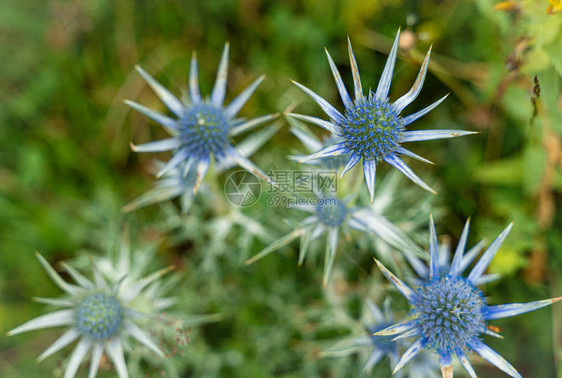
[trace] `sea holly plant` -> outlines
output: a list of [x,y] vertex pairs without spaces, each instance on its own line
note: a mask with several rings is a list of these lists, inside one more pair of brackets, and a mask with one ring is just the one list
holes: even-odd
[[[197,181],[197,174],[195,170],[190,170],[185,174],[185,165],[189,163],[184,161],[179,164],[167,172],[157,180],[153,188],[139,197],[129,204],[123,207],[123,211],[127,212],[132,211],[145,206],[173,199],[179,197],[181,211],[186,214],[193,203]],[[273,124],[261,130],[254,132],[239,143],[236,148],[241,151],[247,156],[251,156],[271,138],[280,127],[280,124]],[[223,160],[218,161],[215,170],[216,174],[231,168],[236,164],[231,160]],[[157,160],[153,165],[153,172],[156,176],[165,167],[165,163]]]
[[[131,337],[158,356],[163,359],[164,353],[144,330],[137,324],[147,317],[156,313],[144,314],[134,310],[130,305],[142,296],[147,289],[169,271],[171,267],[165,268],[149,275],[133,281],[123,276],[117,283],[106,280],[94,264],[92,268],[94,280],[90,280],[68,264],[62,263],[63,268],[74,280],[77,284],[71,284],[65,281],[41,255],[36,255],[46,272],[56,285],[66,293],[62,298],[35,298],[39,302],[63,309],[33,319],[8,332],[10,336],[25,332],[47,328],[65,326],[68,330],[38,357],[39,362],[77,340],[78,341],[68,361],[64,377],[69,378],[74,377],[81,363],[89,352],[91,352],[89,378],[96,376],[104,352],[113,362],[119,378],[124,378],[129,376],[125,358],[124,345],[128,345],[128,339]],[[156,308],[165,308],[167,303],[174,303],[167,299],[162,299],[162,303],[154,302]],[[127,281],[127,285],[122,286],[123,281]]]
[[453,376],[452,358],[455,354],[469,375],[474,378],[476,374],[466,355],[472,350],[512,377],[521,377],[517,370],[499,354],[481,340],[481,336],[487,334],[496,337],[500,336],[489,327],[489,321],[510,317],[533,311],[559,301],[562,297],[525,303],[517,303],[498,305],[489,305],[481,289],[476,286],[483,276],[486,269],[512,228],[512,223],[493,241],[475,264],[466,278],[462,276],[463,266],[468,229],[468,222],[460,239],[448,272],[440,271],[439,264],[437,237],[432,219],[430,219],[430,259],[428,280],[414,290],[384,267],[379,261],[375,260],[382,272],[411,304],[410,318],[374,333],[378,336],[395,336],[393,340],[418,337],[404,353],[394,370],[398,371],[425,349],[437,351],[443,377],[449,378]]
[[[129,308],[138,313],[151,315],[141,317],[136,320],[139,327],[151,336],[159,341],[159,346],[165,354],[165,359],[155,358],[151,349],[141,345],[125,345],[124,350],[127,356],[127,365],[132,376],[139,376],[147,371],[147,367],[156,371],[165,371],[168,375],[177,377],[180,375],[173,363],[173,357],[189,344],[189,337],[190,327],[219,320],[220,314],[207,314],[195,315],[169,309],[178,302],[178,297],[168,295],[181,287],[181,275],[172,272],[164,277],[154,280],[143,289],[129,304]],[[93,258],[97,270],[110,285],[118,285],[124,291],[137,286],[144,278],[154,264],[157,251],[157,243],[131,243],[128,225],[123,230],[120,242],[108,253],[98,256],[81,256],[80,261],[87,260],[89,264]]]
[[349,195],[342,199],[336,196],[317,193],[315,199],[309,203],[292,205],[296,209],[309,213],[310,215],[296,224],[293,231],[272,243],[246,262],[246,264],[251,264],[288,244],[297,238],[301,238],[299,253],[299,266],[305,261],[311,242],[325,234],[326,241],[325,260],[323,279],[323,286],[327,284],[334,264],[339,240],[340,230],[349,236],[350,228],[368,234],[374,234],[392,246],[407,253],[417,253],[422,255],[421,249],[398,228],[383,217],[374,213],[369,207],[358,207],[349,205],[355,195]]
[[[170,138],[138,145],[130,144],[134,152],[150,152],[173,151],[173,156],[156,174],[157,179],[163,177],[178,168],[182,176],[188,181],[187,186],[192,188],[193,194],[197,191],[209,169],[212,158],[222,165],[237,165],[265,180],[270,178],[247,158],[248,153],[233,145],[232,137],[251,130],[258,126],[275,118],[278,114],[271,114],[248,120],[237,117],[238,113],[264,79],[264,76],[259,77],[243,91],[228,105],[224,105],[226,93],[229,47],[226,42],[219,65],[216,80],[210,98],[203,98],[200,93],[198,79],[198,67],[196,53],[192,57],[189,76],[189,95],[180,100],[167,90],[145,71],[137,66],[137,70],[171,112],[175,118],[159,113],[135,102],[126,99],[125,103],[163,126],[171,134]],[[174,195],[178,194],[171,187],[176,189],[180,187],[175,182],[161,184]],[[195,172],[193,186],[189,178],[190,172]],[[177,172],[173,172],[171,177],[177,177]]]
[[371,201],[374,199],[376,166],[379,162],[384,161],[396,168],[414,182],[430,192],[435,192],[411,170],[400,156],[408,156],[427,163],[431,162],[403,147],[403,143],[454,137],[472,134],[476,132],[457,130],[405,130],[408,126],[439,105],[447,96],[423,109],[405,117],[400,115],[404,109],[416,99],[421,90],[428,67],[431,49],[427,53],[419,73],[411,89],[404,95],[392,103],[388,97],[397,54],[400,31],[398,32],[375,93],[364,94],[356,61],[349,39],[348,46],[354,85],[355,101],[350,97],[339,72],[328,52],[325,51],[345,109],[342,113],[320,96],[308,88],[296,82],[293,82],[315,101],[329,117],[329,121],[311,116],[291,113],[287,115],[318,125],[336,136],[331,143],[302,160],[349,154],[349,158],[339,177],[341,177],[362,160],[365,180],[370,193]]

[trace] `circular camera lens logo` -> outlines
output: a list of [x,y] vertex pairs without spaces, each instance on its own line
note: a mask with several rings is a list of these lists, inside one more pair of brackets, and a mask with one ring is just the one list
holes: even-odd
[[225,194],[228,200],[234,205],[243,207],[250,206],[257,202],[261,194],[261,184],[258,178],[253,174],[243,170],[239,170],[228,176],[225,183]]

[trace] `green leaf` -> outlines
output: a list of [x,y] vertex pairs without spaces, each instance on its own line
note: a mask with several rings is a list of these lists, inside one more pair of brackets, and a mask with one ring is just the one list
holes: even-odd
[[502,247],[501,252],[496,254],[496,255],[490,264],[489,273],[498,273],[502,275],[508,275],[512,274],[518,270],[526,265],[526,259],[522,255],[522,251],[515,248]]
[[550,62],[554,67],[559,75],[562,75],[562,33],[558,33],[558,36],[552,43],[545,47],[546,52],[549,58],[550,58]]
[[520,157],[516,156],[500,160],[489,162],[475,170],[474,175],[474,180],[483,184],[494,185],[501,185],[516,186],[520,185],[523,176],[522,173],[522,162]]
[[523,188],[528,195],[532,194],[537,189],[544,172],[546,157],[546,151],[540,146],[531,145],[526,148],[523,153],[522,170],[522,182]]

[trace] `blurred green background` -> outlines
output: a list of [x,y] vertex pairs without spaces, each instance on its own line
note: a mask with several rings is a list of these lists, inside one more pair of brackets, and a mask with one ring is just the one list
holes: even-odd
[[[439,188],[439,195],[431,200],[440,211],[437,226],[439,235],[451,235],[454,246],[467,216],[474,220],[469,243],[485,238],[490,241],[512,220],[516,225],[489,269],[504,276],[484,289],[491,303],[525,302],[562,295],[562,96],[562,13],[547,14],[548,0],[496,1],[297,0],[188,0],[71,0],[67,1],[3,0],[0,4],[0,291],[0,334],[45,311],[44,306],[31,302],[31,296],[57,296],[58,291],[43,273],[32,252],[39,251],[52,263],[89,251],[104,253],[119,236],[124,224],[129,224],[135,243],[158,242],[158,266],[174,264],[186,279],[178,294],[178,310],[190,314],[220,313],[223,320],[190,329],[191,344],[173,361],[182,376],[357,376],[364,361],[358,358],[322,358],[318,353],[348,331],[330,318],[333,310],[325,292],[336,290],[350,316],[357,318],[364,298],[387,287],[364,244],[340,242],[335,283],[325,291],[321,285],[322,261],[297,268],[297,243],[247,268],[242,261],[265,246],[267,241],[242,239],[236,226],[217,236],[217,226],[225,215],[217,211],[213,201],[200,194],[189,216],[179,215],[176,202],[153,206],[125,215],[120,208],[150,188],[154,179],[148,172],[153,155],[131,153],[129,143],[163,138],[164,130],[122,104],[125,97],[161,111],[164,107],[133,68],[138,63],[175,94],[186,92],[189,60],[193,51],[198,53],[202,93],[210,93],[223,44],[230,40],[231,50],[227,102],[262,73],[268,77],[241,113],[247,117],[277,112],[296,105],[299,113],[321,115],[319,108],[289,82],[291,78],[303,83],[342,109],[323,49],[327,46],[348,86],[352,84],[346,42],[348,35],[354,46],[364,88],[375,88],[397,28],[402,27],[401,45],[390,96],[396,99],[411,87],[427,48],[433,44],[432,60],[422,93],[407,111],[418,110],[450,92],[449,99],[413,127],[480,130],[478,135],[452,140],[417,143],[412,150],[438,164],[430,168],[411,161],[411,166],[426,182]],[[526,377],[562,377],[562,305],[496,323],[506,340],[486,340]],[[60,375],[65,351],[38,364],[34,360],[61,332],[48,330],[9,338],[0,335],[0,376],[33,377]],[[287,167],[286,153],[303,149],[282,119],[283,127],[252,160],[265,170]],[[242,212],[262,222],[274,239],[291,229],[279,223],[290,214],[286,209],[268,208],[264,200]],[[423,190],[404,180],[399,188],[413,199],[427,198]],[[502,373],[483,362],[475,367],[481,376],[500,377]],[[387,362],[382,362],[372,375],[389,376]],[[388,207],[388,218],[403,220],[401,210]],[[395,305],[405,311],[407,303],[393,293]],[[416,239],[427,247],[425,226]],[[377,172],[377,181],[389,170],[385,166]],[[157,376],[157,370],[146,367],[149,376]],[[108,365],[102,375],[112,376]]]

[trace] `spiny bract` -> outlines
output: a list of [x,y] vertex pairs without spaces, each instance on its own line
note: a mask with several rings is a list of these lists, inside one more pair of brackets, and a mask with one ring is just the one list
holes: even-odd
[[304,115],[291,113],[287,115],[321,126],[335,136],[333,143],[306,157],[302,161],[330,156],[349,155],[347,163],[341,173],[340,177],[362,160],[365,179],[373,202],[374,196],[376,164],[383,160],[396,168],[414,182],[429,191],[435,192],[409,168],[399,156],[405,155],[430,164],[429,161],[401,146],[402,143],[455,137],[475,133],[470,131],[452,130],[438,130],[406,131],[406,127],[429,112],[443,101],[446,96],[420,111],[404,117],[400,115],[403,109],[416,99],[422,88],[429,62],[431,49],[427,53],[419,73],[410,91],[394,102],[390,102],[388,96],[398,49],[399,33],[398,32],[377,88],[376,92],[369,91],[368,95],[364,95],[356,61],[349,40],[348,46],[354,84],[355,100],[352,100],[333,61],[326,50],[327,57],[342,100],[346,111],[342,113],[313,91],[298,83],[294,83],[314,100],[330,118],[330,121]]
[[404,353],[395,368],[395,372],[399,370],[424,349],[434,350],[438,353],[443,377],[452,377],[452,356],[456,355],[470,376],[474,378],[476,375],[466,355],[471,350],[513,377],[521,377],[514,367],[496,352],[481,341],[480,337],[484,334],[500,336],[486,327],[490,320],[514,316],[547,306],[561,299],[562,297],[526,303],[518,303],[499,305],[488,305],[482,291],[476,287],[484,272],[512,228],[512,223],[498,236],[482,255],[466,278],[461,276],[463,269],[463,257],[465,250],[469,227],[467,222],[449,269],[447,273],[440,271],[437,238],[432,218],[430,216],[430,262],[428,280],[421,283],[417,290],[412,289],[384,267],[380,262],[376,261],[383,274],[389,279],[408,300],[411,306],[411,319],[396,324],[376,333],[376,335],[394,336],[398,339],[413,337],[419,337]]
[[348,231],[348,227],[367,234],[375,234],[390,245],[407,253],[415,253],[420,248],[398,228],[381,215],[377,214],[369,207],[349,206],[350,201],[355,197],[351,195],[341,199],[335,196],[317,194],[315,200],[305,204],[298,204],[291,207],[311,214],[301,221],[293,231],[272,243],[246,262],[246,264],[250,264],[266,256],[300,237],[301,243],[299,254],[299,264],[303,263],[308,253],[310,243],[324,233],[326,238],[326,248],[323,281],[324,286],[328,281],[334,264],[339,240],[340,230]]
[[194,180],[187,180],[179,185],[170,186],[172,182],[178,184],[177,179],[164,183],[147,197],[141,198],[125,209],[131,210],[145,204],[157,202],[164,198],[177,196],[189,189],[194,193],[197,191],[210,166],[213,157],[219,165],[238,165],[265,180],[270,178],[248,159],[248,152],[232,144],[231,138],[275,118],[276,114],[263,116],[249,120],[236,117],[238,113],[264,79],[264,75],[256,80],[228,105],[224,106],[226,91],[229,48],[228,42],[224,48],[217,74],[217,78],[210,99],[202,98],[199,90],[197,58],[193,53],[189,78],[189,95],[182,102],[178,99],[141,68],[137,66],[137,70],[166,106],[177,119],[166,116],[132,101],[126,100],[125,103],[160,124],[171,134],[170,138],[138,145],[132,145],[133,150],[139,152],[150,152],[173,151],[173,156],[155,175],[160,178],[178,169],[184,178],[188,178],[191,172]]
[[[49,276],[59,288],[65,292],[66,296],[60,299],[44,298],[36,298],[39,302],[63,308],[63,309],[37,317],[10,331],[7,335],[12,335],[45,328],[64,326],[68,328],[61,337],[50,346],[37,358],[40,362],[78,339],[79,340],[68,362],[64,377],[69,378],[74,377],[81,363],[91,350],[91,359],[88,377],[92,378],[96,376],[104,351],[113,362],[120,378],[128,378],[128,371],[123,348],[130,336],[163,359],[164,354],[150,336],[134,322],[151,314],[143,314],[131,309],[131,303],[140,296],[149,285],[156,283],[159,278],[168,272],[169,268],[162,269],[146,277],[139,277],[133,280],[122,277],[116,282],[106,280],[94,265],[93,269],[94,281],[90,280],[66,263],[61,264],[67,273],[76,281],[77,285],[65,282],[41,255],[37,254],[38,259]],[[124,279],[129,281],[123,286]]]

